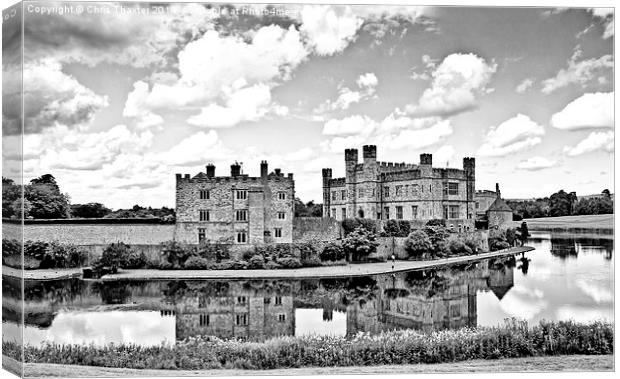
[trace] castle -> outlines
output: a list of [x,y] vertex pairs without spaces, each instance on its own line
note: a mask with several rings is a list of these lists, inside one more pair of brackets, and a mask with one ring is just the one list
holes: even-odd
[[432,154],[420,154],[420,164],[390,163],[377,161],[376,145],[364,145],[363,150],[363,163],[358,163],[358,149],[345,149],[346,176],[342,178],[332,178],[332,169],[326,168],[322,170],[323,184],[323,217],[331,217],[341,220],[355,217],[385,220],[417,220],[425,222],[431,219],[445,219],[447,225],[464,230],[474,229],[475,209],[474,195],[475,191],[475,158],[463,158],[463,169],[441,168],[432,167]]
[[225,243],[246,244],[269,243],[292,243],[292,222],[294,214],[294,181],[292,172],[285,176],[279,168],[268,174],[268,162],[262,161],[260,165],[260,177],[251,177],[241,172],[241,165],[237,163],[231,165],[230,176],[220,177],[215,176],[215,166],[211,164],[206,166],[206,172],[202,172],[192,177],[188,174],[176,174],[176,222],[174,236],[176,241],[195,244],[205,241]]

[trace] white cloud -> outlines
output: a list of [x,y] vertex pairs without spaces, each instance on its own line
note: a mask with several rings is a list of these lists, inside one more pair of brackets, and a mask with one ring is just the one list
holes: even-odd
[[529,89],[531,88],[534,83],[532,79],[528,78],[527,78],[522,81],[522,82],[518,84],[516,88],[516,92],[521,94],[525,92]]
[[357,85],[361,88],[367,87],[368,88],[372,88],[376,87],[378,83],[378,79],[374,73],[367,73],[360,75],[356,82]]
[[551,118],[551,126],[564,130],[575,130],[593,128],[614,128],[614,92],[604,93],[598,93],[587,93],[572,101],[564,107],[564,109],[554,114]]
[[577,61],[582,54],[582,52],[578,46],[574,53],[567,63],[567,67],[560,70],[555,77],[546,79],[542,81],[542,93],[549,94],[556,90],[572,84],[578,84],[585,88],[587,83],[596,78],[605,70],[612,70],[614,65],[613,55],[605,55],[598,58],[594,58]]
[[245,87],[229,95],[224,106],[212,103],[206,107],[202,108],[200,114],[191,117],[186,121],[190,124],[198,126],[214,128],[226,128],[234,126],[243,121],[255,121],[261,118],[270,110],[269,106],[271,102],[271,92],[268,86],[262,84],[258,84],[251,87]]
[[158,161],[165,162],[169,165],[186,166],[200,164],[222,158],[219,154],[228,155],[224,149],[216,131],[211,130],[207,132],[201,131],[185,138],[167,151],[159,155]]
[[367,136],[376,128],[377,124],[375,121],[366,116],[354,115],[339,120],[337,119],[332,119],[326,122],[323,129],[323,135],[330,135],[339,136],[348,135],[360,135]]
[[552,167],[558,163],[543,157],[537,156],[530,158],[526,160],[521,161],[516,167],[518,169],[530,171],[536,171]]
[[28,63],[24,66],[23,76],[24,84],[24,101],[25,127],[26,133],[34,133],[58,124],[76,128],[84,127],[90,123],[98,111],[108,106],[108,97],[98,95],[88,88],[79,83],[75,78],[62,72],[60,63],[49,59],[38,62]]
[[396,134],[388,135],[381,135],[377,137],[377,144],[393,149],[408,148],[413,149],[417,149],[430,146],[440,142],[453,133],[453,129],[450,120],[442,120],[427,128],[421,129],[405,129]]
[[604,151],[610,153],[614,151],[614,131],[608,131],[606,132],[592,132],[583,140],[575,146],[571,147],[566,146],[563,152],[569,156],[576,156],[595,151]]
[[[137,117],[149,116],[163,109],[200,109],[200,113],[189,118],[190,123],[207,126],[228,127],[245,120],[255,120],[265,115],[270,107],[271,96],[270,89],[289,78],[292,72],[309,54],[301,40],[301,36],[294,26],[284,29],[275,25],[261,27],[247,40],[237,36],[222,35],[212,30],[207,32],[199,39],[188,44],[178,53],[179,65],[179,77],[169,74],[151,76],[152,85],[149,91],[146,84],[136,83],[134,90],[129,96],[125,109],[126,115]],[[274,113],[282,113],[283,108],[277,106]],[[258,98],[250,98],[254,94]]]
[[492,76],[496,71],[497,67],[495,63],[489,64],[483,59],[471,53],[467,54],[456,53],[447,56],[432,74],[431,86],[423,92],[417,106],[406,107],[408,112],[417,115],[436,115],[447,116],[473,109],[477,106],[477,97],[484,93],[489,92],[488,85]]
[[300,30],[307,40],[307,44],[312,48],[317,55],[328,56],[342,52],[351,42],[355,40],[357,32],[363,23],[363,19],[358,17],[354,14],[349,6],[311,5],[305,5],[301,11],[301,20],[302,24]]
[[499,125],[495,127],[491,127],[486,136],[482,145],[478,151],[478,155],[483,156],[503,156],[532,147],[542,142],[541,138],[545,133],[544,128],[533,121],[529,117],[522,114],[519,114],[514,117],[503,122]]

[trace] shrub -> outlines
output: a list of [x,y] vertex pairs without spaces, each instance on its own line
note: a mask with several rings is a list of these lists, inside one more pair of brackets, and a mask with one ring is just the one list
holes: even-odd
[[192,256],[185,261],[184,268],[187,269],[201,270],[208,269],[209,267],[209,261],[206,259],[202,257],[196,256]]
[[411,232],[411,224],[409,221],[405,220],[400,220],[399,219],[398,224],[400,230],[400,234],[399,237],[407,237]]
[[351,257],[351,260],[356,261],[364,259],[369,255],[375,252],[378,245],[375,233],[368,230],[360,226],[348,235],[343,241],[343,247],[347,255]]
[[29,256],[39,261],[43,260],[46,253],[50,245],[46,242],[36,241],[26,241],[24,244],[24,255]]
[[295,251],[295,255],[300,256],[301,265],[304,267],[315,267],[321,265],[321,261],[319,257],[319,253],[316,244],[308,242],[306,243],[297,243],[292,245],[292,249]]
[[277,258],[275,262],[283,268],[297,268],[302,267],[302,263],[301,263],[300,259],[291,257],[287,257],[283,258]]
[[110,244],[105,248],[99,261],[101,265],[110,267],[115,268],[119,268],[127,266],[127,259],[132,252],[130,246],[122,242]]
[[432,251],[432,243],[430,239],[426,233],[422,230],[415,230],[408,236],[404,243],[405,248],[410,258],[413,257],[419,258]]
[[428,221],[427,220],[426,226],[439,226],[446,227],[446,220],[444,219],[432,219]]
[[280,264],[273,261],[269,261],[265,263],[265,269],[279,269],[283,267]]
[[210,261],[221,262],[221,261],[230,259],[230,246],[228,243],[216,242],[218,243],[213,243],[209,241],[205,241],[200,244],[197,249],[196,254]]
[[433,255],[439,257],[444,255],[447,251],[447,240],[450,234],[446,228],[442,226],[427,226],[422,230],[426,233],[430,240],[432,245],[431,251]]
[[471,248],[462,241],[459,237],[454,237],[456,238],[451,238],[448,243],[448,248],[451,254],[456,256],[471,255],[473,252]]
[[242,270],[247,269],[249,265],[247,261],[241,260],[237,260],[233,261],[230,261],[230,268],[228,269],[237,270]]
[[248,259],[248,267],[251,269],[264,269],[265,267],[265,260],[263,256],[259,255],[255,255]]
[[347,235],[355,230],[360,227],[361,227],[370,232],[375,233],[377,232],[377,225],[375,221],[369,219],[355,218],[350,218],[342,221],[342,227],[344,231],[345,235]]
[[179,243],[175,241],[169,241],[162,243],[162,249],[161,254],[164,260],[165,260],[171,264],[174,269],[182,268],[186,260],[195,253],[192,249]]
[[21,255],[22,250],[21,243],[18,241],[14,239],[2,239],[2,256],[4,257],[14,255]]
[[[508,248],[512,246],[508,241],[507,236],[512,233],[508,231],[510,228],[508,229],[494,229],[490,231],[488,240],[489,246],[489,251],[496,251]],[[514,243],[514,235],[512,235],[513,241]]]
[[463,242],[471,249],[472,253],[476,254],[482,249],[483,243],[483,242],[479,236],[473,233],[464,233],[466,234],[461,234],[460,236]]
[[399,225],[399,223],[395,220],[391,219],[386,222],[386,223],[383,229],[383,231],[382,235],[389,237],[396,237],[400,236],[401,232]]
[[331,242],[326,244],[321,252],[320,257],[321,261],[337,261],[342,260],[346,258],[345,252],[343,246],[339,243],[335,242]]

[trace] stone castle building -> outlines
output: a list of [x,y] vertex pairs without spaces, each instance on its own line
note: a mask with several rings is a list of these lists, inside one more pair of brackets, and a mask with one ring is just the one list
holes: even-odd
[[492,204],[488,207],[487,214],[488,224],[489,228],[497,228],[505,224],[509,224],[513,219],[513,212],[512,210],[501,197],[501,194],[498,183],[496,183],[496,197]]
[[432,154],[420,154],[420,164],[390,163],[377,161],[376,145],[365,145],[363,149],[363,162],[358,162],[358,149],[345,149],[346,176],[342,178],[332,178],[332,170],[328,168],[322,170],[323,182],[323,215],[341,220],[355,217],[385,220],[393,219],[400,220],[417,220],[425,222],[431,219],[446,219],[446,225],[466,229],[473,229],[475,216],[474,198],[475,190],[475,158],[463,158],[463,169],[443,168],[432,167]]
[[211,164],[206,166],[206,172],[202,172],[192,177],[188,174],[176,174],[176,221],[174,237],[176,241],[195,244],[204,241],[241,244],[272,243],[292,243],[292,230],[294,211],[294,181],[291,172],[286,177],[279,168],[268,174],[268,164],[264,160],[260,166],[260,177],[251,177],[241,172],[241,165],[237,163],[231,165],[230,176],[215,177],[215,166]]

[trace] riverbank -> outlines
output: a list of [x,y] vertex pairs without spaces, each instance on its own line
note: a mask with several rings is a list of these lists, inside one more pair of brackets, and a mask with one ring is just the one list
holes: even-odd
[[531,231],[566,232],[578,234],[589,233],[613,235],[614,227],[614,214],[606,214],[604,215],[585,215],[573,216],[551,217],[529,219],[525,219],[521,221],[514,221],[513,226],[520,226],[523,221],[527,222],[528,228]]
[[[70,365],[26,363],[24,367],[25,376],[34,378],[43,377],[133,377],[186,376],[200,377],[207,376],[225,376],[230,377],[237,376],[324,375],[377,374],[450,373],[473,373],[520,372],[597,371],[614,371],[614,355],[565,355],[556,356],[499,359],[497,360],[473,360],[449,363],[429,364],[397,365],[334,367],[295,368],[268,370],[176,370],[126,369]],[[8,359],[19,364],[10,358],[3,356],[3,367]]]
[[[325,266],[293,269],[259,270],[167,270],[147,269],[121,270],[116,274],[102,276],[101,281],[136,280],[166,280],[211,279],[270,279],[303,278],[344,277],[364,276],[406,271],[436,267],[446,265],[463,263],[497,257],[525,253],[535,249],[527,247],[516,247],[494,252],[424,261],[407,261],[397,260],[393,265],[392,261],[387,262],[350,264],[342,266]],[[80,276],[82,269],[59,269],[55,270],[25,270],[23,274],[24,280],[48,280],[63,279]],[[20,270],[3,266],[3,275],[21,278]]]

